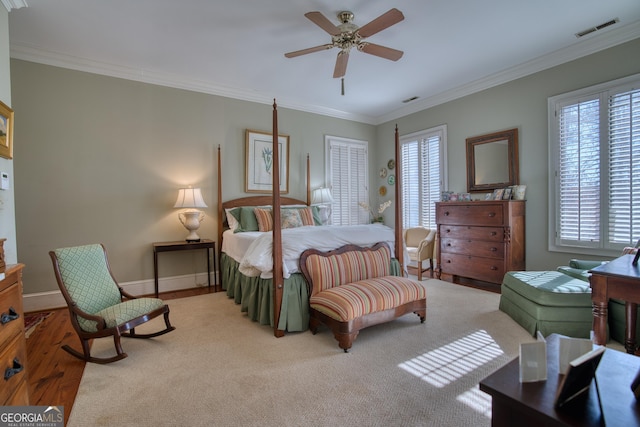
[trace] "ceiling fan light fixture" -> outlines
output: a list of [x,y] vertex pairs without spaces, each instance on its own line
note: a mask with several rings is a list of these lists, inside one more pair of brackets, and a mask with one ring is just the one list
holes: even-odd
[[355,47],[359,51],[393,61],[399,60],[404,55],[402,51],[363,41],[364,39],[404,20],[404,15],[397,9],[393,8],[361,27],[353,24],[354,14],[349,11],[340,11],[337,16],[341,23],[336,26],[319,11],[306,12],[305,17],[329,34],[331,35],[331,43],[291,52],[285,53],[285,57],[291,58],[335,47],[340,49],[336,59],[333,78],[339,78],[345,75],[348,58],[350,50]]

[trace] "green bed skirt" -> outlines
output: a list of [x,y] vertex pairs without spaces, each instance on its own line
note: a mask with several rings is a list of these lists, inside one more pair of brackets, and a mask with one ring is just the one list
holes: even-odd
[[[222,287],[230,298],[233,298],[235,303],[240,305],[241,311],[246,313],[251,320],[258,322],[262,325],[274,326],[273,290],[272,279],[263,279],[259,277],[248,277],[240,273],[238,269],[239,263],[222,252],[220,262],[220,268],[222,283]],[[307,285],[301,273],[297,273],[284,280],[283,297],[278,329],[289,332],[304,331],[308,329],[309,323],[309,310]],[[400,265],[394,258],[391,262],[391,275],[400,276]]]

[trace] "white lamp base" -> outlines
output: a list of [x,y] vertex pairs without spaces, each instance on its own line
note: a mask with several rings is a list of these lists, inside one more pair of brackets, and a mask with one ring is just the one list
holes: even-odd
[[179,218],[184,227],[190,232],[187,236],[186,239],[187,242],[200,242],[201,240],[196,231],[200,227],[200,223],[204,218],[204,214],[199,211],[195,210],[193,211],[188,211],[179,213]]

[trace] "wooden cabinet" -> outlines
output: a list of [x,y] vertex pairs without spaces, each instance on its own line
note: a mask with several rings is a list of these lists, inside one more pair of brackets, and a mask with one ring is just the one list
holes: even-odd
[[2,369],[3,378],[0,390],[0,406],[24,406],[29,405],[29,399],[26,362],[26,341],[24,331],[24,319],[22,297],[22,264],[8,266],[4,272],[5,276],[0,282],[0,365]]
[[436,218],[439,247],[438,248],[438,267],[435,272],[438,278],[443,274],[451,275],[454,279],[459,276],[501,285],[505,272],[525,269],[525,201],[472,201],[470,202],[436,202]]

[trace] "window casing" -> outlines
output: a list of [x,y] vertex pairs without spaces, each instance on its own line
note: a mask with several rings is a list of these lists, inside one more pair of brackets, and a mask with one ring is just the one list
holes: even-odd
[[325,144],[326,150],[328,186],[332,191],[333,203],[331,207],[331,224],[338,225],[345,225],[364,224],[370,222],[369,213],[358,204],[361,203],[368,203],[368,142],[332,136],[325,136]]
[[401,171],[402,201],[403,228],[407,228],[419,226],[435,229],[435,202],[440,201],[442,192],[446,187],[446,138],[447,132],[446,125],[443,125],[401,137],[400,142]]
[[640,217],[637,213],[640,209],[640,105],[640,74],[562,95],[549,98],[549,169],[552,174],[549,191],[550,216],[549,250],[599,255],[616,256],[626,246],[634,245],[640,237]]

